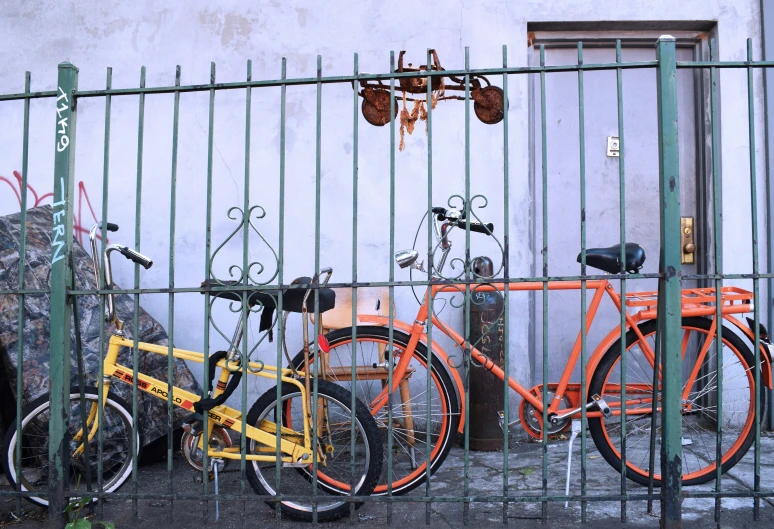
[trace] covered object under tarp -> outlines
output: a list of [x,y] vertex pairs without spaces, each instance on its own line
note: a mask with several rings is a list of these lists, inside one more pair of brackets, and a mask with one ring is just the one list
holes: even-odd
[[[22,354],[23,405],[49,391],[49,342],[50,294],[24,294]],[[0,294],[0,433],[4,434],[7,423],[15,417],[19,313],[19,294]],[[52,207],[45,206],[28,210],[26,214],[26,242],[23,286],[25,290],[49,290],[51,268]],[[81,331],[83,362],[87,385],[94,386],[98,370],[100,329],[104,322],[101,300],[95,295],[79,295],[77,299]],[[0,217],[0,291],[15,291],[19,288],[20,213]],[[138,409],[142,443],[146,445],[167,434],[167,402],[139,391]],[[77,290],[96,289],[91,257],[76,241],[72,250]],[[162,345],[168,344],[165,329],[140,307],[139,316],[139,340]],[[139,371],[162,380],[167,380],[168,356],[139,351]],[[175,359],[173,366],[174,385],[201,395],[199,385],[183,361]],[[130,340],[134,335],[133,317],[134,301],[130,295],[117,295],[116,306],[119,318],[125,321],[124,331]],[[132,385],[115,381],[112,391],[131,403]],[[71,383],[77,385],[77,371],[74,330],[72,326]],[[119,354],[118,363],[132,367],[132,351],[124,347]],[[191,413],[178,406],[174,412],[175,428]],[[106,342],[112,328],[106,328]]]

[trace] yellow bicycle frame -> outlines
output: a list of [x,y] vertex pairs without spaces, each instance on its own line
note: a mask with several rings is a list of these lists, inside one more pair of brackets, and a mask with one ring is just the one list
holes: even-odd
[[[274,451],[278,441],[283,463],[301,463],[312,464],[313,453],[308,421],[304,420],[303,433],[283,426],[277,436],[277,424],[264,420],[259,427],[245,425],[246,437],[272,449],[271,455],[246,454],[247,461],[277,461]],[[106,400],[112,377],[129,384],[134,383],[133,370],[116,363],[120,347],[134,348],[134,342],[114,333],[110,338],[108,351],[104,363],[104,375],[102,383],[104,388],[102,407]],[[167,383],[138,372],[137,385],[139,389],[165,401],[171,398],[174,405],[193,411],[194,405],[201,397],[173,385],[171,395]],[[229,429],[241,432],[242,424],[242,412],[222,404],[208,411],[209,422],[207,436],[200,436],[199,448],[203,447],[205,439],[209,439],[215,423]],[[308,417],[308,401],[304,385],[295,378],[290,377],[292,370],[249,362],[249,366],[256,370],[247,373],[292,384],[298,388],[302,395],[303,416]],[[244,372],[243,368],[233,364],[228,367],[224,358],[215,364],[221,368],[219,380],[213,390],[213,397],[222,394],[232,373],[240,371]],[[234,447],[221,451],[208,446],[208,457],[231,459],[241,459],[239,448]],[[204,364],[203,353],[173,348],[172,357]],[[98,429],[97,407],[93,405],[87,420],[89,442],[93,439]],[[166,356],[170,353],[168,347],[138,341],[137,349]],[[72,455],[77,458],[85,449],[82,443]],[[79,441],[83,435],[83,429],[74,437]],[[324,462],[324,456],[320,455],[320,462]]]

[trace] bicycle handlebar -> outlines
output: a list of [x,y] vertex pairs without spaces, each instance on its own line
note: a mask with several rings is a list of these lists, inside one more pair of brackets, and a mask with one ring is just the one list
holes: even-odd
[[[469,226],[472,232],[481,233],[491,235],[495,229],[493,223],[483,223],[472,221],[466,221],[465,210],[452,209],[448,210],[442,207],[433,207],[431,211],[435,217],[436,222],[450,221],[451,224],[463,229]],[[436,232],[440,239],[443,236],[437,228]]]
[[473,221],[469,222],[464,220],[458,220],[457,224],[459,228],[464,229],[469,226],[471,232],[483,233],[484,234],[491,235],[494,229],[494,227],[492,223],[483,224],[483,223]]
[[136,251],[125,246],[118,246],[117,249],[122,255],[147,269],[151,267],[153,263],[152,259],[143,255]]
[[[110,260],[110,253],[113,251],[119,251],[122,255],[147,269],[151,268],[153,261],[149,257],[145,256],[134,250],[122,245],[116,244],[110,244],[105,247],[104,258],[105,286],[109,290],[113,288],[112,272]],[[89,237],[94,266],[94,276],[96,285],[100,285],[102,272],[101,267],[100,253],[97,247],[96,237],[98,229],[102,229],[102,223],[95,223],[90,230]],[[118,320],[116,315],[114,295],[112,293],[105,296],[105,302],[107,306],[105,313],[105,320],[110,323],[116,323],[121,328],[123,324]],[[105,225],[107,231],[114,232],[119,230],[118,224],[106,222]]]

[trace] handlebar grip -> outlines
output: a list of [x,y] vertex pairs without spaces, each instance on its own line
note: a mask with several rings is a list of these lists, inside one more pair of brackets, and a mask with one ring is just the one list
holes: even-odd
[[150,258],[143,255],[127,247],[123,246],[124,247],[119,248],[119,252],[127,258],[142,266],[146,269],[148,269],[152,266],[153,262]]
[[107,225],[107,230],[111,232],[115,232],[119,230],[119,226],[117,224],[108,222]]
[[432,211],[433,214],[437,215],[437,220],[442,221],[446,219],[445,215],[447,211],[445,208],[441,207],[433,207],[431,211]]
[[485,234],[489,235],[489,234],[493,233],[494,227],[492,223],[485,224],[477,222],[470,222],[462,220],[458,220],[458,225],[461,229],[465,229],[469,225],[471,232],[476,232]]

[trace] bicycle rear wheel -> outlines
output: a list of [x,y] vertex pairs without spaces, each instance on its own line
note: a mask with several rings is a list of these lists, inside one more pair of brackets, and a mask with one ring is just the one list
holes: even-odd
[[[315,492],[311,485],[312,465],[296,468],[280,467],[279,481],[277,481],[276,462],[248,461],[247,476],[251,485],[259,494],[273,496],[283,495],[297,497],[283,502],[266,501],[274,509],[278,502],[283,513],[303,521],[312,521],[315,500],[318,521],[332,521],[347,515],[350,504],[343,499],[350,495],[368,495],[373,492],[381,471],[382,447],[375,421],[363,404],[357,400],[354,429],[351,418],[351,394],[339,386],[320,380],[318,384],[317,412],[318,426],[310,433],[317,436],[317,448],[326,458],[318,463],[317,479],[319,491],[326,493],[311,497]],[[272,388],[258,399],[247,415],[248,424],[258,427],[265,421],[291,429],[303,436],[304,417],[301,390],[293,384],[284,382],[281,388],[281,422],[276,413],[276,388]],[[248,453],[262,452],[273,455],[276,451],[252,440],[248,440]],[[354,508],[359,508],[363,502],[357,502]]]
[[[99,490],[100,481],[104,492],[113,492],[122,486],[132,472],[132,450],[133,422],[130,408],[121,398],[109,393],[104,405],[102,426],[103,444],[99,447],[97,431],[88,443],[88,460],[84,449],[78,456],[73,455],[79,447],[86,447],[81,440],[74,440],[81,430],[82,420],[80,389],[71,388],[65,407],[69,414],[69,426],[65,433],[65,441],[69,456],[69,472],[65,473],[67,491],[72,492],[82,492],[86,497],[89,491]],[[26,406],[23,412],[21,423],[21,433],[17,431],[16,420],[12,422],[4,438],[2,464],[7,479],[15,489],[19,483],[21,491],[42,492],[40,496],[27,496],[28,500],[37,505],[48,506],[49,450],[49,424],[51,416],[48,393]],[[97,420],[98,393],[96,388],[84,388],[85,406],[84,413],[87,418],[87,432]],[[15,464],[17,443],[21,445],[21,460],[19,465]],[[139,432],[135,432],[136,446],[141,447]],[[102,475],[98,473],[100,459],[102,464]]]
[[[430,457],[431,474],[441,465],[450,451],[459,422],[460,409],[454,385],[440,358],[434,356],[430,373],[430,390],[428,395],[428,353],[425,344],[419,343],[409,364],[405,379],[392,396],[392,474],[389,478],[393,494],[407,493],[425,482],[428,453]],[[387,368],[379,368],[376,374],[359,374],[355,384],[352,383],[351,369],[353,357],[359,370],[372,369],[373,364],[383,364],[390,355],[396,365],[409,344],[409,335],[394,329],[392,347],[389,349],[389,329],[376,326],[357,326],[356,331],[356,344],[352,343],[352,327],[331,331],[326,337],[330,346],[330,352],[326,354],[329,368],[326,378],[352,392],[370,408],[384,439],[384,458],[381,477],[374,493],[380,495],[388,493],[388,406],[378,398],[386,384]],[[295,369],[304,369],[303,351],[292,360]],[[430,440],[426,437],[429,413]],[[309,362],[314,361],[316,355],[312,354]]]
[[[743,457],[751,445],[754,437],[755,401],[754,357],[749,348],[732,330],[724,326],[722,330],[722,352],[719,358],[715,334],[710,334],[712,320],[699,317],[682,319],[683,390],[696,366],[698,354],[707,339],[711,342],[683,404],[681,439],[683,447],[682,474],[683,485],[694,485],[709,481],[715,477],[717,426],[722,427],[721,470],[725,473]],[[641,484],[648,485],[650,465],[650,445],[652,418],[653,368],[645,356],[634,329],[626,334],[626,374],[627,410],[625,445],[627,478]],[[589,395],[599,394],[615,411],[621,408],[621,344],[619,339],[605,353],[593,375],[589,389]],[[602,456],[619,472],[622,467],[621,421],[619,415],[606,418],[589,418],[589,428],[594,441]],[[659,456],[662,424],[661,393],[660,387],[657,396],[654,485],[661,486],[660,460]],[[638,326],[652,352],[656,349],[656,321],[647,321]],[[758,389],[760,396],[760,412],[763,417],[765,406],[765,392],[763,385]],[[718,414],[718,377],[722,377],[722,407]]]

